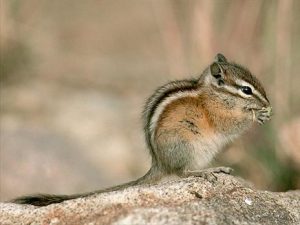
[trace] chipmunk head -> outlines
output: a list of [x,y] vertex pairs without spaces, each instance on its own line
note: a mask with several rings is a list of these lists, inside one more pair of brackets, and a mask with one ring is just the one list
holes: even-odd
[[268,99],[266,96],[265,90],[256,77],[252,75],[250,71],[242,66],[228,61],[222,54],[217,54],[213,63],[209,67],[204,74],[204,85],[208,86],[214,90],[212,91],[219,93],[220,98],[226,102],[231,103],[231,107],[240,107],[244,113],[245,113],[255,121],[263,123],[270,118],[271,114],[271,107]]

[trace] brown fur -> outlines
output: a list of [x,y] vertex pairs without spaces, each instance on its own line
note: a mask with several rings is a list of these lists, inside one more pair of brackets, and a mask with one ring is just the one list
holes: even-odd
[[[207,117],[206,111],[202,106],[200,97],[184,97],[186,98],[179,99],[169,104],[162,113],[158,122],[155,136],[157,137],[169,130],[178,130],[177,134],[187,141],[195,139],[195,136],[199,135],[202,136],[208,136],[214,129],[212,125]],[[198,129],[198,133],[192,131],[187,121],[192,122]]]

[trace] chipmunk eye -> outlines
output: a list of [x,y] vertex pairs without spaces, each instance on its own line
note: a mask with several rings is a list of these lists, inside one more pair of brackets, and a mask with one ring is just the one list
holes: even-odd
[[253,93],[251,88],[247,86],[242,86],[241,88],[242,92],[246,94],[247,95],[252,95],[252,93]]

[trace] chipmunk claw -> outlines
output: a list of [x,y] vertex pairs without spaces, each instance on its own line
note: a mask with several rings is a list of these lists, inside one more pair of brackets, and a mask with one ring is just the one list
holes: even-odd
[[229,167],[214,167],[216,168],[211,168],[203,170],[195,171],[185,171],[183,175],[185,177],[195,176],[196,177],[201,177],[208,181],[212,183],[215,183],[218,179],[219,178],[215,175],[218,173],[232,174],[233,169]]
[[255,116],[258,123],[262,125],[263,124],[267,121],[271,119],[272,112],[272,108],[270,107],[266,107],[268,108],[263,107],[263,108],[256,111]]

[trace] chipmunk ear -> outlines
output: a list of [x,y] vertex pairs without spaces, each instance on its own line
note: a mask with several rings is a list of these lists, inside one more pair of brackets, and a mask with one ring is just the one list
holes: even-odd
[[222,71],[219,65],[217,64],[219,63],[214,62],[214,63],[210,65],[210,71],[211,75],[218,79],[219,78],[223,77],[222,76]]
[[224,84],[224,75],[223,71],[220,66],[217,62],[214,62],[214,63],[210,65],[210,73],[213,77],[215,79],[213,79],[214,81],[212,82],[215,82],[220,86]]
[[213,61],[221,63],[220,62],[226,63],[227,61],[226,57],[222,54],[220,53],[219,53],[215,56],[215,60]]

